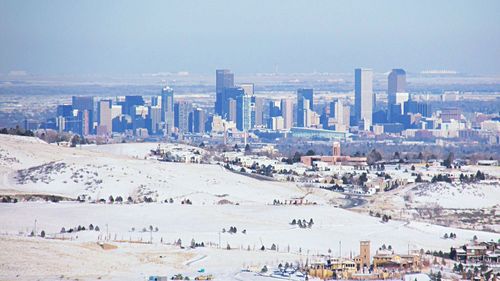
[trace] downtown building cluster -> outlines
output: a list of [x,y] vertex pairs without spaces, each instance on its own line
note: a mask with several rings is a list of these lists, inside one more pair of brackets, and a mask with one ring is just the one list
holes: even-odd
[[[460,132],[471,129],[458,108],[444,108],[433,114],[430,102],[420,99],[413,99],[407,89],[406,72],[402,69],[393,69],[387,77],[387,106],[381,107],[373,90],[373,70],[364,68],[356,68],[354,72],[354,97],[338,98],[319,102],[315,100],[315,91],[311,88],[300,88],[296,90],[296,98],[276,98],[256,95],[254,83],[235,84],[234,74],[230,70],[224,69],[216,70],[215,97],[214,107],[202,106],[196,101],[175,98],[174,89],[166,86],[162,88],[158,95],[146,99],[141,96],[126,96],[109,99],[96,100],[89,96],[74,96],[71,103],[57,106],[57,117],[46,128],[83,135],[111,136],[114,132],[141,138],[152,136],[170,137],[201,136],[208,134],[221,137],[226,141],[228,137],[240,139],[251,137],[288,135],[301,138],[334,139],[344,139],[353,134],[369,135],[396,134],[414,138],[429,135],[433,137],[458,137]],[[448,98],[449,94],[445,93],[444,98]]]

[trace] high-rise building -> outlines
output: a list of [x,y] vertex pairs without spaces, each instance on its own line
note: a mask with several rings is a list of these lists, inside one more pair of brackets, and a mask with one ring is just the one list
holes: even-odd
[[346,131],[349,127],[350,114],[350,110],[348,106],[344,105],[344,103],[340,100],[336,100],[330,103],[330,117],[333,117],[335,121],[335,130],[340,131]]
[[73,96],[72,99],[72,103],[73,109],[75,109],[79,111],[80,112],[87,111],[87,113],[82,113],[81,117],[85,117],[85,124],[81,124],[85,135],[86,130],[88,127],[88,131],[87,134],[93,133],[92,132],[93,128],[94,116],[94,97],[92,96]]
[[167,86],[162,89],[161,96],[162,119],[164,123],[164,133],[165,135],[169,135],[173,132],[174,124],[174,93],[173,89]]
[[73,96],[72,99],[72,104],[74,109],[80,110],[84,110],[93,111],[94,109],[94,97],[92,96]]
[[62,105],[58,105],[57,108],[56,113],[58,117],[69,117],[73,116],[73,109],[72,105],[64,104]]
[[280,102],[278,101],[272,100],[270,101],[269,102],[269,117],[274,117],[281,116],[282,114],[280,106]]
[[233,109],[234,109],[231,100],[237,101],[238,97],[245,95],[245,90],[241,87],[232,87],[228,88],[225,88],[222,90],[221,101],[220,101],[222,108],[219,114],[224,119],[232,121],[236,121],[233,119],[234,115],[232,117],[230,113]]
[[80,135],[84,135],[85,136],[90,134],[91,132],[91,127],[90,127],[92,123],[90,119],[91,114],[89,110],[79,110],[78,113],[78,120],[80,120],[81,126],[80,125],[81,129]]
[[205,133],[205,125],[206,121],[205,117],[205,113],[202,108],[197,108],[193,110],[193,132],[196,133]]
[[215,113],[221,116],[223,116],[224,112],[224,106],[225,102],[224,91],[227,88],[233,88],[234,86],[234,75],[230,70],[224,69],[218,69],[220,70],[216,70],[216,94],[215,109]]
[[285,129],[289,129],[293,127],[293,100],[288,98],[284,98],[286,99],[282,99],[280,105],[281,111],[282,117],[283,115],[284,123],[283,128]]
[[111,133],[112,129],[112,101],[110,100],[100,100],[98,103],[98,134],[102,135],[109,134]]
[[[403,113],[403,103],[409,99],[401,101],[401,97],[404,97],[399,93],[406,93],[408,96],[406,89],[406,72],[402,69],[393,69],[388,76],[388,88],[387,92],[388,98],[388,118],[390,122],[393,122],[396,117],[402,114],[397,115],[398,110],[394,107],[399,107],[399,111]],[[398,95],[400,96],[398,101]],[[396,115],[392,113],[396,113]]]
[[229,121],[236,122],[237,118],[237,100],[232,98],[230,98],[227,102],[228,105],[226,106],[228,107],[226,117],[224,119]]
[[162,117],[161,110],[161,106],[157,105],[158,106],[150,106],[148,112],[149,112],[148,116],[146,120],[146,126],[148,129],[150,134],[158,134],[161,129],[161,115]]
[[264,107],[263,102],[264,102],[263,98],[259,98],[254,96],[252,96],[252,124],[255,126],[260,126],[264,124]]
[[252,128],[252,124],[251,122],[252,118],[251,103],[251,96],[246,95],[242,95],[237,98],[236,103],[236,110],[237,114],[236,119],[236,125],[238,130],[243,131],[247,131],[251,129]]
[[[309,109],[313,112],[313,106],[314,102],[313,95],[313,89],[308,89],[302,88],[297,90],[297,126],[300,127],[305,127],[305,122],[304,118],[305,114],[305,109]],[[305,100],[307,100],[307,106],[304,105],[306,104]]]
[[387,89],[388,99],[389,103],[393,103],[395,102],[394,95],[397,93],[406,92],[406,74],[405,70],[401,69],[392,69],[392,70],[388,76],[388,91]]
[[428,103],[409,100],[408,101],[404,103],[404,114],[412,113],[415,114],[419,113],[420,114],[425,117],[430,117],[432,114],[431,105]]
[[144,100],[142,96],[135,95],[133,96],[125,96],[125,101],[122,105],[122,113],[125,114],[131,115],[133,118],[135,115],[135,113],[134,108],[137,106],[143,106],[144,104]]
[[189,114],[191,113],[192,109],[192,104],[189,102],[185,101],[181,101],[176,103],[175,102],[174,110],[175,120],[174,125],[178,128],[180,132],[185,132],[183,133],[190,131],[189,126]]
[[367,69],[357,68],[355,71],[355,116],[358,123],[363,120],[363,126],[365,130],[368,129],[371,124],[373,109],[373,90],[372,86],[373,82],[373,73],[371,69]]

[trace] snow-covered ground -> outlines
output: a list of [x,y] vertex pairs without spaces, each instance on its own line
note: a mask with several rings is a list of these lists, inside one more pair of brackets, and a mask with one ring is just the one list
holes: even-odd
[[441,183],[427,184],[423,184],[416,187],[410,191],[414,204],[419,205],[431,203],[435,203],[444,208],[451,208],[464,209],[500,207],[500,183],[496,182],[488,182],[464,184],[454,184],[439,182]]
[[[156,201],[162,201],[173,198],[176,203],[188,198],[196,205],[217,204],[222,200],[227,203],[240,204],[251,204],[256,203],[271,204],[275,198],[281,201],[302,198],[311,202],[324,201],[339,195],[325,192],[310,195],[308,189],[301,189],[290,183],[265,182],[232,173],[219,166],[162,162],[152,159],[144,159],[151,149],[155,149],[158,144],[121,144],[96,147],[69,148],[21,140],[7,136],[0,136],[2,147],[0,178],[0,190],[7,189],[25,192],[57,194],[74,198],[83,194],[92,200],[107,199],[111,196],[116,197],[140,199],[147,195]],[[6,163],[13,160],[15,164]]]
[[[0,194],[31,193],[59,194],[74,198],[84,194],[94,199],[121,196],[138,198],[145,195],[155,198],[159,202],[134,204],[101,204],[70,202],[25,202],[0,204],[0,279],[14,279],[19,273],[22,280],[51,280],[61,277],[83,280],[144,280],[150,275],[169,275],[181,273],[194,277],[201,267],[220,280],[265,280],[250,273],[238,273],[245,268],[259,269],[264,265],[272,266],[282,262],[303,262],[317,254],[326,254],[330,248],[333,255],[339,255],[339,242],[342,241],[342,255],[357,254],[360,240],[372,240],[372,252],[383,244],[390,245],[398,252],[405,252],[409,249],[447,250],[450,246],[464,243],[476,235],[480,240],[500,239],[500,234],[450,228],[420,222],[390,221],[384,224],[377,218],[334,207],[328,202],[340,196],[335,193],[307,188],[298,188],[294,184],[259,180],[229,172],[220,166],[161,162],[143,157],[158,144],[121,144],[114,146],[71,148],[49,145],[31,138],[23,138],[0,135]],[[274,199],[281,201],[301,198],[318,204],[298,206],[271,206]],[[99,226],[100,231],[82,231],[71,234],[58,234],[63,226],[67,229],[81,225],[87,228],[91,224]],[[72,240],[56,240],[25,237],[34,229],[35,219],[37,232],[44,230],[48,237],[67,238]],[[204,242],[205,248],[181,249],[170,244],[180,238],[183,245],[189,245],[192,239],[199,243]],[[302,229],[289,224],[294,219],[311,219],[315,221],[311,228]],[[114,241],[108,241],[117,249],[103,250],[96,244],[107,235]],[[443,233],[457,233],[457,240],[442,239]],[[223,228],[237,227],[237,234],[222,233]],[[152,244],[125,243],[116,241],[149,241],[152,237]],[[182,199],[190,199],[194,205],[179,204]],[[224,199],[234,203],[223,205],[217,204]],[[175,203],[159,203],[172,197]],[[141,231],[150,226],[159,231]],[[272,244],[277,245],[277,251],[270,250]],[[260,251],[263,244],[268,250]],[[226,250],[228,244],[232,250]]]

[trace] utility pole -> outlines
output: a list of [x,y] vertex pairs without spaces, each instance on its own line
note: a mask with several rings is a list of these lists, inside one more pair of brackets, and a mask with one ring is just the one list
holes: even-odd
[[34,234],[35,238],[37,235],[37,219],[35,219],[34,224],[34,232],[33,230]]
[[218,247],[221,248],[221,233],[219,230],[218,234],[219,240]]
[[342,248],[341,239],[339,242],[339,258],[342,258]]

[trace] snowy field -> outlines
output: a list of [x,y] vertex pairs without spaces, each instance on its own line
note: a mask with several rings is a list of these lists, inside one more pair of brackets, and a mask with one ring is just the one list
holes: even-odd
[[486,183],[454,184],[446,183],[424,184],[418,186],[410,191],[411,196],[415,205],[424,205],[430,203],[435,203],[444,208],[468,209],[483,208],[500,207],[500,183],[496,182],[488,182]]
[[[146,195],[154,199],[153,203],[123,204],[63,202],[25,202],[0,204],[0,280],[10,280],[19,275],[22,280],[53,280],[61,277],[82,280],[144,280],[150,275],[186,274],[193,278],[201,267],[218,280],[268,280],[249,273],[241,273],[241,269],[260,269],[263,265],[274,266],[281,262],[304,262],[331,250],[332,255],[340,255],[339,242],[343,243],[341,255],[358,254],[360,240],[371,240],[373,252],[383,244],[390,245],[398,252],[405,253],[408,249],[445,250],[468,241],[475,235],[482,240],[500,239],[500,234],[451,228],[423,223],[392,220],[384,224],[377,218],[334,207],[329,201],[340,197],[337,193],[297,187],[293,184],[258,180],[229,172],[219,166],[161,162],[143,157],[158,144],[124,144],[70,148],[49,145],[35,139],[0,135],[0,194],[19,194],[28,193],[57,194],[75,198],[83,195],[92,199],[106,199],[110,196],[139,199]],[[272,206],[274,198],[281,201],[301,199],[317,204],[297,206]],[[89,230],[60,234],[61,227],[68,229],[88,225],[99,226],[99,231]],[[289,223],[295,218],[308,221],[312,218],[314,222],[311,228],[300,228]],[[172,245],[179,238],[186,247],[194,240],[207,246],[194,249]],[[34,228],[36,219],[37,232],[44,230],[48,239],[26,237]],[[97,243],[103,240],[117,248],[104,250]],[[457,239],[442,239],[443,233],[457,233]],[[222,232],[236,226],[236,233]],[[192,205],[180,204],[185,199],[192,201]],[[171,197],[175,203],[162,203]],[[274,243],[276,250],[270,250]]]

